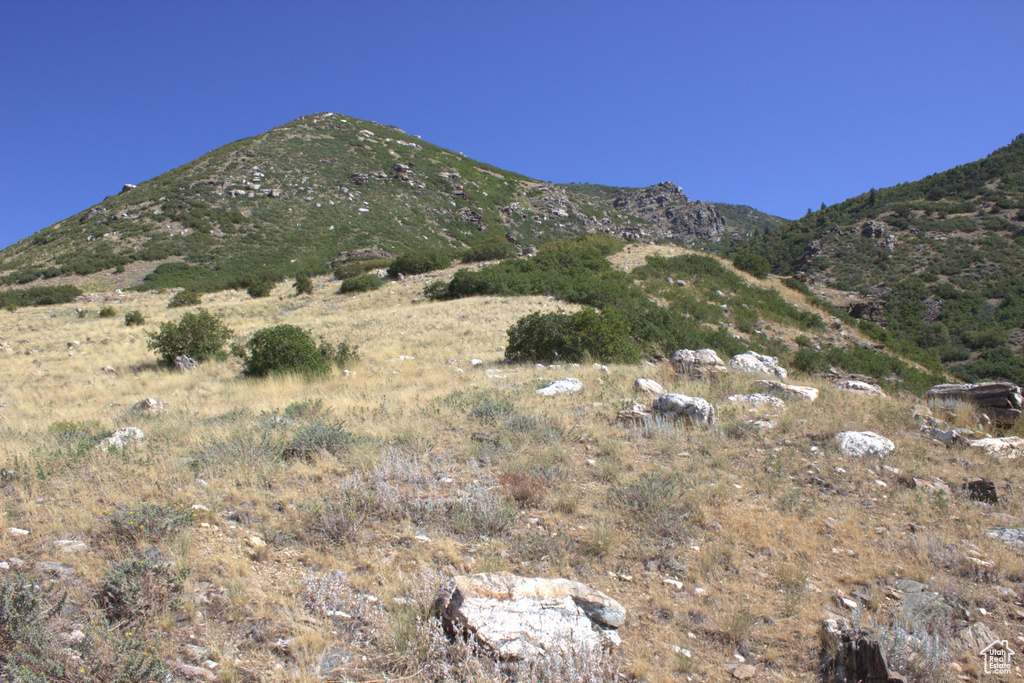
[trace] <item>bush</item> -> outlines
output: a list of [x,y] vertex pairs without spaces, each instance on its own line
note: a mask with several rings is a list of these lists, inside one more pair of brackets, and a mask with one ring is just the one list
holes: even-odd
[[461,261],[465,263],[495,260],[500,260],[517,256],[518,250],[514,244],[501,237],[496,236],[488,239],[482,243],[470,248],[468,252],[462,256]]
[[311,278],[306,274],[301,274],[301,273],[296,276],[294,286],[297,295],[308,294],[312,294],[313,290],[313,284]]
[[410,275],[419,274],[446,268],[451,265],[452,258],[449,252],[439,249],[422,249],[405,254],[395,259],[388,268],[388,275],[395,278],[400,274]]
[[802,346],[794,355],[791,366],[807,374],[821,373],[828,372],[830,368],[830,364],[828,359],[825,355],[806,346]]
[[101,318],[112,318],[117,316],[117,311],[113,307],[107,306],[100,309],[99,316]]
[[221,352],[224,346],[234,333],[232,329],[226,326],[220,318],[211,314],[204,309],[199,309],[195,312],[186,313],[177,323],[169,322],[162,323],[158,332],[149,334],[148,348],[156,352],[162,365],[171,366],[178,355],[185,355],[200,363]]
[[734,267],[749,273],[758,278],[764,278],[770,273],[770,265],[767,259],[760,255],[748,252],[741,252],[734,257],[733,262]]
[[370,291],[378,289],[382,286],[384,281],[379,277],[372,273],[367,273],[354,277],[350,277],[343,280],[339,288],[338,293],[342,294],[344,293]]
[[247,290],[246,290],[250,297],[255,298],[264,298],[269,297],[275,285],[275,282],[269,279],[257,279],[247,286]]
[[537,312],[521,318],[507,332],[509,341],[505,353],[506,359],[512,362],[538,361],[545,362],[579,362],[587,356],[607,361],[630,363],[639,361],[641,348],[629,337],[625,323],[612,313],[600,314],[593,309],[585,309],[575,314],[552,313],[544,314]]
[[377,258],[379,259],[372,259],[348,261],[342,263],[334,264],[333,271],[335,279],[340,281],[366,273],[372,270],[385,269],[391,265],[392,261],[389,259]]
[[193,306],[197,306],[201,304],[201,296],[198,291],[190,290],[182,290],[174,295],[168,304],[168,308],[175,308]]
[[253,334],[246,346],[247,353],[244,363],[244,374],[253,377],[262,377],[274,373],[298,373],[310,378],[329,374],[331,363],[343,367],[357,359],[356,349],[343,342],[335,347],[323,340],[319,346],[307,332],[293,325],[283,324],[270,328],[264,328]]
[[6,290],[0,291],[0,306],[10,310],[10,306],[18,307],[51,305],[70,302],[83,293],[80,288],[69,285],[60,285],[58,286],[44,286],[34,287],[18,290]]
[[143,314],[138,310],[134,310],[125,314],[124,318],[126,326],[130,327],[133,326],[140,326],[145,324],[145,319]]

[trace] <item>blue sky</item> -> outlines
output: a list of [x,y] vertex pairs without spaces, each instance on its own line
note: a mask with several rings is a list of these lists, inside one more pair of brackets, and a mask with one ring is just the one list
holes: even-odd
[[313,2],[217,1],[0,0],[0,248],[117,193],[125,182],[142,182],[236,139],[251,136],[311,112],[331,111],[386,123],[491,164],[543,180],[643,186],[671,179],[695,199],[744,204],[790,219],[870,189],[912,180],[982,157],[1024,131],[1024,1],[702,2],[627,0]]

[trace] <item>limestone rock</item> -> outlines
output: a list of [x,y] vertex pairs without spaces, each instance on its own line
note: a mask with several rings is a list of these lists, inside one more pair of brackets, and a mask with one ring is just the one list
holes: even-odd
[[792,385],[772,380],[759,380],[755,382],[755,386],[765,392],[773,394],[781,394],[785,396],[793,396],[812,403],[817,399],[819,392],[816,388],[796,385]]
[[758,373],[768,375],[773,375],[783,380],[787,379],[788,374],[786,370],[778,365],[778,358],[755,353],[751,350],[744,353],[734,356],[729,362],[729,367],[735,371],[747,373]]
[[617,421],[628,425],[639,426],[648,425],[651,419],[651,415],[645,406],[634,403],[632,407],[628,409],[620,410],[617,414]]
[[503,659],[535,659],[557,651],[598,651],[618,644],[620,640],[615,630],[625,622],[626,612],[619,603],[603,593],[578,582],[562,579],[525,578],[506,572],[457,576],[449,579],[438,589],[437,608],[446,629],[473,634],[484,647]]
[[728,401],[736,403],[742,403],[756,407],[765,406],[782,410],[786,407],[785,402],[781,399],[777,397],[759,393],[753,394],[743,394],[731,395],[727,397]]
[[997,427],[1006,428],[1012,427],[1024,408],[1024,393],[1020,387],[1010,382],[987,382],[978,384],[945,384],[933,386],[925,395],[925,400],[944,400],[969,402],[978,407]]
[[116,431],[109,437],[100,442],[97,447],[102,450],[107,450],[110,448],[114,448],[118,450],[124,450],[129,443],[141,441],[144,437],[143,431],[135,427],[127,427]]
[[634,384],[634,391],[637,393],[647,393],[657,395],[665,393],[664,388],[655,380],[647,378],[638,378]]
[[714,350],[710,349],[693,350],[687,349],[679,349],[670,358],[677,373],[697,377],[711,377],[728,372],[728,368]]
[[1010,545],[1024,547],[1024,528],[996,527],[989,531],[990,536],[997,538]]
[[691,202],[681,188],[670,182],[664,182],[654,186],[626,191],[614,199],[613,205],[618,211],[640,217],[649,222],[656,236],[682,240],[686,242],[700,241],[719,241],[724,233],[725,221],[712,202]]
[[885,395],[881,388],[876,385],[857,380],[844,380],[839,382],[837,386],[840,390],[874,396],[884,397]]
[[710,425],[714,424],[716,420],[716,412],[714,406],[704,399],[696,397],[691,397],[681,394],[668,393],[658,396],[653,402],[653,411],[663,414],[683,418]]
[[925,424],[921,426],[920,431],[926,436],[937,440],[944,444],[947,448],[959,445],[966,445],[969,441],[955,430],[951,429],[945,430]]
[[845,455],[853,457],[861,457],[869,455],[884,457],[892,453],[895,449],[895,445],[891,440],[876,433],[868,431],[863,432],[845,431],[837,434],[835,438],[841,452]]
[[199,367],[197,361],[185,355],[179,355],[174,359],[174,364],[177,369],[182,372],[190,372],[195,370]]
[[972,448],[982,449],[985,453],[1007,459],[1015,459],[1024,455],[1024,438],[1012,436],[1011,437],[989,438],[979,439],[970,441],[969,444]]
[[564,378],[566,379],[556,381],[543,388],[536,391],[539,395],[550,396],[558,394],[571,393],[577,392],[583,390],[583,385],[577,378]]

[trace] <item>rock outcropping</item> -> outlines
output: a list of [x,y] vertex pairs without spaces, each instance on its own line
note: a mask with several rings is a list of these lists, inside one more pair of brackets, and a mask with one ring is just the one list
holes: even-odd
[[691,202],[680,187],[670,182],[664,182],[657,185],[625,192],[614,199],[613,206],[617,210],[649,221],[656,236],[682,240],[687,242],[700,241],[719,241],[724,233],[725,220],[714,205],[708,202]]

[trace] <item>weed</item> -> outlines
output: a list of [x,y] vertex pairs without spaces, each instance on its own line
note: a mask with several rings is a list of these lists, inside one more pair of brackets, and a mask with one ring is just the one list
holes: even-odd
[[145,503],[136,507],[119,509],[107,514],[110,535],[117,539],[135,544],[143,541],[154,542],[175,534],[182,529],[195,523],[195,511],[181,503],[162,505]]
[[311,461],[317,452],[322,451],[337,455],[342,452],[355,441],[354,435],[345,429],[341,421],[329,422],[317,420],[309,424],[301,426],[283,452],[284,460],[290,460],[300,457]]
[[99,318],[111,318],[116,317],[117,313],[116,309],[110,306],[105,306],[100,309],[99,314]]
[[145,316],[138,310],[133,310],[125,314],[124,318],[125,326],[129,327],[145,325]]
[[693,522],[694,510],[683,499],[683,489],[681,479],[675,474],[644,474],[636,481],[620,485],[612,489],[611,493],[614,500],[631,512],[636,522],[649,532],[661,536],[679,538],[684,537]]
[[112,564],[103,577],[101,586],[96,595],[97,602],[110,623],[126,628],[148,622],[162,610],[172,606],[182,592],[188,573],[186,569],[174,570],[169,563],[141,557]]

